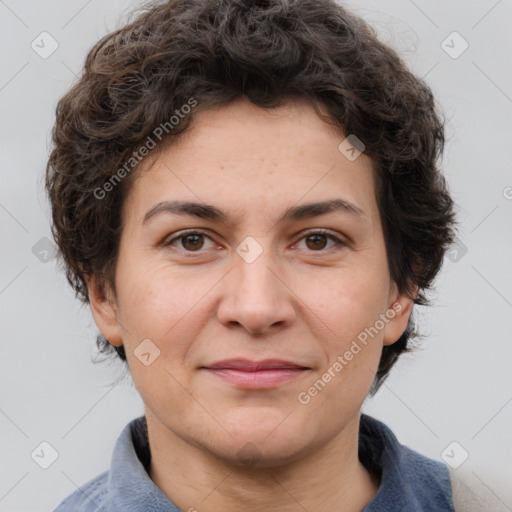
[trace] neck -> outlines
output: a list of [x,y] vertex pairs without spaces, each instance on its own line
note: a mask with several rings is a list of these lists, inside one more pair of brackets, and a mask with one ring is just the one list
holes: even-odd
[[346,512],[359,512],[374,496],[378,489],[378,483],[360,462],[358,456],[359,416],[355,417],[331,442],[298,459],[277,466],[265,467],[261,463],[256,467],[234,465],[228,461],[214,456],[202,447],[192,446],[175,435],[147,411],[148,432],[152,455],[149,476],[167,497],[182,510],[190,512],[237,512],[241,510],[248,512],[271,511],[290,512],[300,510],[316,510],[327,509]]

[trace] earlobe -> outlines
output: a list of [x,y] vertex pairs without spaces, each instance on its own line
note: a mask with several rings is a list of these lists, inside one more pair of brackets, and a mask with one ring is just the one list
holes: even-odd
[[412,297],[406,294],[397,294],[395,298],[391,303],[386,314],[389,320],[384,328],[383,345],[391,345],[397,341],[405,331],[414,306],[414,297],[416,297],[419,288],[416,286]]
[[122,337],[115,300],[113,294],[108,286],[102,287],[95,276],[87,276],[86,280],[91,310],[95,322],[102,335],[113,345],[118,346],[122,346]]

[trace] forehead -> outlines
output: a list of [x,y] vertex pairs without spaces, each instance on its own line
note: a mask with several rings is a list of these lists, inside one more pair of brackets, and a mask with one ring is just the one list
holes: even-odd
[[349,159],[339,146],[348,137],[340,128],[327,123],[317,115],[310,103],[294,101],[274,109],[262,109],[245,100],[238,100],[227,105],[196,112],[188,129],[183,135],[142,162],[125,201],[125,213],[130,216],[137,214],[139,221],[146,216],[148,209],[163,201],[183,200],[216,205],[230,216],[252,215],[257,212],[279,216],[294,205],[338,199],[351,203],[364,212],[370,218],[378,214],[375,196],[373,161],[363,153],[356,159]]

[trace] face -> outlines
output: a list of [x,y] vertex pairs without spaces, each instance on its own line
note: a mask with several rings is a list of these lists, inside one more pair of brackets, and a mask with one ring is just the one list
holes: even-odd
[[112,344],[124,345],[133,380],[146,406],[146,416],[156,429],[227,462],[241,459],[247,442],[255,446],[261,464],[270,466],[295,459],[328,445],[358,414],[377,370],[383,344],[393,344],[405,330],[412,303],[397,292],[390,278],[382,229],[376,199],[372,162],[364,153],[352,162],[337,148],[346,136],[320,119],[309,105],[297,102],[268,112],[241,99],[227,106],[198,113],[186,136],[164,150],[139,170],[123,206],[123,227],[116,270],[116,296],[100,294],[91,281],[91,304],[97,325]]

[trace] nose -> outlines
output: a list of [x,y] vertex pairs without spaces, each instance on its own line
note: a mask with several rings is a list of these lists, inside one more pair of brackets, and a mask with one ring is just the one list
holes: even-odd
[[224,289],[222,299],[217,311],[218,320],[228,327],[239,326],[253,335],[267,334],[291,325],[296,315],[293,292],[287,284],[285,274],[281,265],[277,264],[276,260],[271,253],[270,249],[265,249],[254,261],[246,260],[236,253],[234,255],[234,267],[223,280]]

